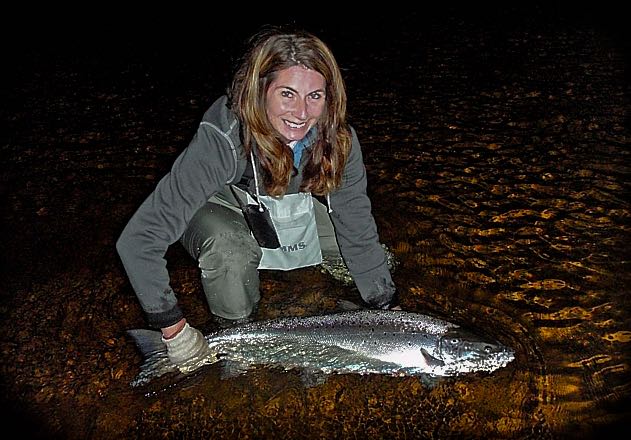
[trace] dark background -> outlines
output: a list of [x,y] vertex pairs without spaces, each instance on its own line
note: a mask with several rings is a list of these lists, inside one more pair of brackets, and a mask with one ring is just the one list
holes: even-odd
[[[13,135],[24,138],[30,132],[41,141],[36,145],[54,147],[54,142],[45,143],[47,131],[67,127],[74,128],[70,133],[83,131],[75,127],[86,123],[80,118],[57,120],[55,115],[47,115],[46,110],[30,104],[40,102],[20,90],[40,90],[36,83],[47,84],[65,72],[89,72],[89,80],[74,79],[70,82],[86,86],[92,81],[126,85],[119,90],[132,94],[145,91],[141,84],[135,91],[130,79],[136,80],[138,70],[170,78],[152,79],[166,95],[179,95],[187,83],[196,85],[194,96],[217,96],[227,85],[236,56],[241,54],[245,39],[264,24],[290,23],[314,32],[330,43],[342,67],[352,65],[371,74],[370,47],[388,48],[402,57],[415,48],[400,45],[393,31],[403,28],[407,34],[431,27],[433,32],[465,32],[473,26],[489,29],[499,43],[511,29],[520,28],[533,33],[552,24],[561,28],[595,28],[608,37],[629,56],[629,27],[622,2],[593,2],[586,4],[558,2],[525,2],[515,5],[472,2],[466,5],[446,4],[403,8],[390,2],[380,4],[380,8],[355,7],[350,10],[336,10],[332,4],[312,3],[295,12],[296,6],[289,3],[268,3],[268,8],[248,6],[244,3],[226,3],[230,10],[221,5],[182,5],[162,7],[151,4],[125,7],[106,3],[91,3],[72,7],[23,5],[17,10],[3,13],[0,39],[3,49],[3,122],[11,120],[15,108],[24,113],[3,130],[1,148],[11,147]],[[1,260],[1,277],[18,285],[18,278],[30,279],[69,265],[70,258],[32,262],[37,250],[29,248],[31,240],[25,240],[26,251],[18,255],[6,251]],[[146,130],[166,128],[185,137],[197,123],[198,111],[187,110],[187,115],[195,114],[195,119],[178,126],[178,109],[169,112],[167,106],[150,102],[145,106],[157,112],[150,117],[143,115]],[[145,188],[135,188],[121,195],[135,206],[150,188],[148,181]],[[382,70],[374,69],[374,80],[388,84],[389,76]],[[63,256],[74,255],[75,241],[68,240],[63,246]],[[86,220],[79,223],[77,230],[88,229],[93,213],[84,213]],[[120,118],[114,118],[98,127],[107,129],[120,122]],[[31,421],[28,414],[24,421],[14,420],[16,426],[23,429]],[[10,193],[0,179],[0,196]],[[17,164],[9,175],[19,176],[22,171]],[[42,88],[41,93],[55,94],[54,87]],[[122,79],[111,72],[130,72]],[[162,158],[158,168],[163,171],[168,166]],[[213,72],[213,77],[199,82],[208,72]],[[24,225],[24,230],[37,232],[37,228]],[[161,99],[159,92],[145,99]],[[194,103],[202,111],[206,104]],[[359,56],[359,63],[348,63]],[[121,218],[110,224],[122,224]],[[94,72],[103,67],[101,76]],[[52,341],[60,338],[53,332]],[[132,65],[128,70],[116,68]],[[33,100],[23,102],[25,95]],[[176,145],[185,146],[186,139]],[[6,241],[17,242],[12,236]],[[63,233],[59,241],[68,237]]]
[[121,6],[109,3],[72,6],[13,6],[11,12],[5,12],[2,29],[2,39],[6,55],[22,58],[44,54],[67,55],[96,54],[103,56],[124,52],[149,55],[158,52],[178,57],[198,55],[204,48],[221,46],[228,50],[240,46],[253,29],[265,24],[291,23],[321,34],[357,33],[357,38],[373,38],[387,45],[389,31],[403,26],[409,30],[438,22],[446,22],[445,32],[450,32],[454,27],[446,25],[461,21],[499,29],[521,27],[535,30],[542,23],[554,21],[560,26],[591,25],[612,36],[620,46],[629,47],[629,29],[624,3],[615,1],[580,2],[558,1],[534,2],[483,2],[440,2],[420,6],[406,5],[389,2],[370,7],[364,5],[337,9],[342,3],[314,3],[308,6],[269,3],[265,6],[226,2],[211,2],[199,5],[173,4],[163,7],[154,4]]

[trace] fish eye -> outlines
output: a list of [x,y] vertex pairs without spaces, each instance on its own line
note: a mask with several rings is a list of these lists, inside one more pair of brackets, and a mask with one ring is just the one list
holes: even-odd
[[488,345],[487,344],[484,348],[484,351],[488,354],[490,354],[492,351],[492,347]]
[[452,338],[450,341],[450,342],[452,345],[456,345],[460,342],[458,338]]

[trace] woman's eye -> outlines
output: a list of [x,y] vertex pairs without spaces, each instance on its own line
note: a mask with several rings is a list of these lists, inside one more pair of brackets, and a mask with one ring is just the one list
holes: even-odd
[[289,98],[293,96],[292,92],[287,90],[283,90],[282,92],[281,90],[281,96],[285,98]]
[[315,92],[317,93],[313,93],[310,95],[311,99],[318,100],[322,98],[322,95],[323,94]]

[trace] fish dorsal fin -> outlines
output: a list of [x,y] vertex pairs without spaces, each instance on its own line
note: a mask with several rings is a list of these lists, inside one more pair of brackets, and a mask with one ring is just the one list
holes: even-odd
[[160,352],[166,352],[166,347],[161,338],[161,333],[162,332],[144,329],[134,329],[126,331],[133,339],[144,358],[146,358]]
[[432,356],[432,355],[423,348],[421,348],[421,353],[427,365],[432,368],[444,366],[444,362],[441,360]]

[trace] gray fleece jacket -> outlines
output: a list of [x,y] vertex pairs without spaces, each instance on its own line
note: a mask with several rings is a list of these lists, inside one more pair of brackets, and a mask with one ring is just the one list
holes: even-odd
[[[182,318],[183,314],[178,305],[176,296],[170,286],[165,256],[168,247],[180,239],[193,215],[213,196],[227,191],[228,185],[238,183],[246,169],[247,161],[239,135],[240,126],[235,114],[227,107],[227,97],[222,96],[206,112],[195,135],[189,145],[176,159],[169,173],[164,176],[128,222],[117,242],[116,247],[133,288],[147,317],[148,325],[158,328],[170,326]],[[371,205],[366,193],[366,175],[360,145],[355,132],[352,128],[352,149],[345,168],[341,187],[330,194],[331,217],[342,256],[364,301],[373,306],[388,304],[394,294],[395,287],[386,263],[386,256],[380,243],[375,222],[371,212]],[[298,174],[292,177],[287,193],[295,193],[300,185],[302,168],[308,155],[303,155]]]

